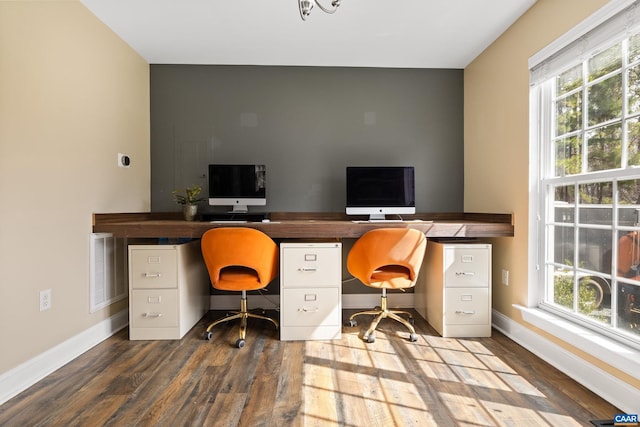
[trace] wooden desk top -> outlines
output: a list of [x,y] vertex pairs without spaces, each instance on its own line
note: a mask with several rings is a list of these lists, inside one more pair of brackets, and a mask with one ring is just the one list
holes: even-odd
[[273,238],[331,239],[350,238],[358,238],[367,231],[378,228],[405,227],[422,230],[429,238],[442,237],[476,238],[483,237],[513,237],[514,231],[511,214],[445,213],[431,213],[406,216],[407,222],[356,222],[342,213],[270,213],[271,222],[217,223],[194,221],[190,222],[180,219],[182,213],[116,213],[114,214],[93,214],[93,232],[110,232],[116,237],[139,238],[200,238],[205,231],[212,228],[237,226],[254,228],[264,232]]

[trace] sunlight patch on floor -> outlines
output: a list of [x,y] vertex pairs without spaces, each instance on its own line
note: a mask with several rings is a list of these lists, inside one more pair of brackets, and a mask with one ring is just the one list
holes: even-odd
[[[422,334],[417,342],[400,341],[397,334],[377,333],[375,343],[364,343],[358,334],[344,334],[341,341],[306,341],[305,346],[305,361],[303,375],[305,425],[326,425],[352,426],[361,425],[364,419],[371,426],[439,426],[446,416],[458,426],[478,427],[503,426],[575,426],[582,425],[569,416],[539,410],[552,406],[543,393],[512,369],[503,358],[494,354],[481,343],[472,339],[454,339]],[[411,376],[423,377],[428,384],[427,388],[419,388]],[[439,420],[429,410],[444,404],[447,410],[438,414]]]

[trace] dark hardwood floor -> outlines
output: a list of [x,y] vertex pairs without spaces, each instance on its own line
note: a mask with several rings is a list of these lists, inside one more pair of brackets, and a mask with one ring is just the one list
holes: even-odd
[[[496,331],[491,338],[443,339],[416,313],[416,325],[419,341],[411,343],[401,325],[389,320],[382,321],[374,344],[366,344],[359,337],[367,326],[365,317],[357,328],[344,327],[342,340],[281,342],[272,324],[250,319],[246,347],[238,349],[233,346],[237,337],[237,324],[217,326],[212,342],[203,341],[202,334],[207,322],[221,315],[212,311],[180,341],[128,341],[128,330],[121,331],[47,377],[0,407],[0,426],[304,426],[564,426],[590,426],[590,419],[612,419],[617,409]],[[345,319],[353,311],[345,311]]]

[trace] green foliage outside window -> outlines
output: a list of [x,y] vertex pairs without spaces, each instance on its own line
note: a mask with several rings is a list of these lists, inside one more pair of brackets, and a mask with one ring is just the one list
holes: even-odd
[[[554,302],[557,304],[572,310],[573,308],[573,301],[574,291],[573,276],[569,275],[556,275],[554,279]],[[596,292],[592,287],[579,285],[578,290],[578,312],[587,315],[591,313],[596,307]]]

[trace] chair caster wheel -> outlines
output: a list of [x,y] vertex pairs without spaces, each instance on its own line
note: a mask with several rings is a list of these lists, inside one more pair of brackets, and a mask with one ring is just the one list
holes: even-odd
[[357,321],[355,320],[349,320],[347,324],[350,327],[356,327],[357,325]]
[[238,339],[236,342],[236,347],[239,348],[243,348],[245,345],[245,340],[243,339]]
[[410,342],[416,342],[418,340],[418,336],[419,335],[411,333],[413,334],[410,334],[409,339]]
[[375,341],[375,337],[374,335],[371,335],[364,337],[364,340],[368,343],[374,343]]
[[210,331],[205,331],[204,335],[204,339],[208,341],[212,339],[213,335],[214,334]]

